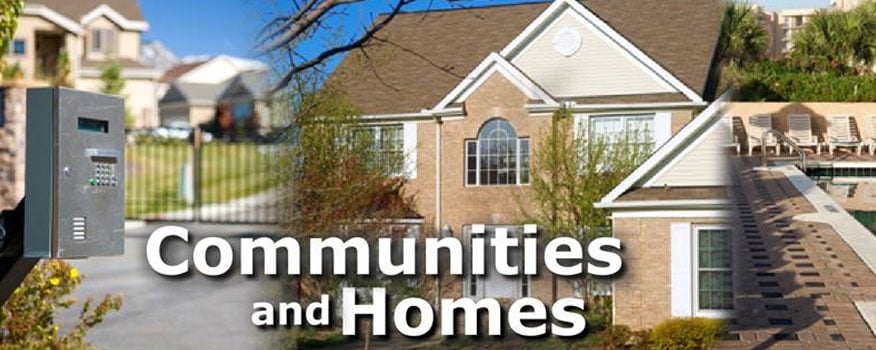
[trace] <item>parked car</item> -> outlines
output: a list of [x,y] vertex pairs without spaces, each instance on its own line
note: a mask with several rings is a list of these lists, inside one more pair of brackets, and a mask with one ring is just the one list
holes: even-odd
[[[177,121],[155,129],[152,133],[153,136],[160,138],[166,138],[184,140],[190,139],[193,132],[192,128],[187,122]],[[211,142],[213,139],[213,135],[208,132],[202,132],[202,141],[207,142]]]

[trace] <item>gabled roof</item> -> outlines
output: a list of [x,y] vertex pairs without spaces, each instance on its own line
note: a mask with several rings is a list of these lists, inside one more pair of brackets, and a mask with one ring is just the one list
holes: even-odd
[[245,71],[232,78],[225,90],[218,98],[222,100],[228,99],[240,96],[246,96],[256,100],[264,99],[268,94],[270,87],[267,81],[267,72],[263,71]]
[[710,135],[708,131],[720,125],[721,111],[725,101],[729,100],[731,92],[727,92],[698,115],[667,142],[653,153],[649,158],[595,205],[599,207],[608,207],[629,191],[643,185],[663,170],[671,166],[680,154],[693,145],[697,144]]
[[212,105],[216,103],[220,96],[227,88],[232,80],[227,81],[219,84],[204,84],[177,82],[173,83],[168,91],[159,103],[163,104],[175,102],[187,102],[188,104],[205,105]]
[[[481,62],[492,52],[500,52],[549,7],[550,3],[527,3],[499,6],[401,14],[392,20],[362,52],[354,51],[345,57],[330,79],[343,82],[351,99],[366,114],[416,113],[434,106],[465,78]],[[631,44],[705,100],[712,99],[710,81],[714,54],[720,29],[721,13],[719,0],[703,0],[693,4],[688,0],[588,0],[580,3],[623,37]]]
[[87,24],[100,17],[106,17],[125,30],[140,31],[146,31],[149,27],[143,16],[137,0],[28,0],[25,5],[24,14],[40,16],[71,32],[79,34],[82,30],[82,25]]
[[108,6],[129,20],[136,20],[141,21],[145,20],[143,16],[137,0],[27,0],[25,4],[39,4],[50,8],[67,17],[78,21],[85,15],[103,5]]
[[506,77],[510,82],[514,84],[532,100],[553,104],[555,102],[552,96],[518,69],[497,53],[490,53],[484,61],[480,64],[464,79],[443,99],[432,110],[442,110],[453,104],[461,103],[493,74],[498,73]]
[[181,63],[174,66],[164,73],[159,80],[160,83],[170,83],[177,79],[177,78],[194,69],[206,62],[206,60],[197,60],[199,61]]

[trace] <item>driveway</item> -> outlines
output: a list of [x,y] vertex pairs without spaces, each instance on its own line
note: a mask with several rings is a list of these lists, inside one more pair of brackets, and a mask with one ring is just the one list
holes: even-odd
[[[152,224],[127,232],[125,256],[69,261],[86,277],[73,296],[81,301],[90,296],[97,299],[108,293],[122,294],[125,303],[119,312],[111,313],[102,324],[91,330],[87,338],[98,346],[109,349],[257,349],[270,348],[273,342],[283,331],[258,329],[251,324],[250,319],[253,302],[262,301],[276,302],[282,298],[277,280],[265,277],[249,278],[240,276],[237,260],[227,277],[209,278],[196,273],[181,278],[169,278],[156,274],[146,263],[145,248],[149,233],[163,225]],[[227,237],[237,251],[237,237],[269,235],[277,229],[263,226],[179,224],[190,229],[190,243],[209,235]],[[183,255],[190,257],[192,246],[181,244],[168,244],[165,253],[169,260],[181,259]],[[71,309],[59,314],[58,320],[67,325],[74,322],[81,307],[81,302]]]

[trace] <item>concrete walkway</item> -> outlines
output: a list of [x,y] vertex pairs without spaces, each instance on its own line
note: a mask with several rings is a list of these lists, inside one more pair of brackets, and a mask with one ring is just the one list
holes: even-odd
[[[825,213],[833,213],[830,208],[817,200],[814,205],[805,194],[816,194],[818,187],[796,187],[803,184],[803,178],[788,177],[782,169],[765,169],[758,171],[753,169],[754,162],[744,158],[738,158],[733,161],[738,175],[733,191],[738,214],[735,224],[738,228],[734,240],[737,253],[735,262],[738,272],[736,290],[737,317],[731,324],[731,339],[722,343],[722,348],[751,349],[802,349],[819,348],[876,349],[876,338],[859,310],[866,311],[876,299],[876,275],[831,224],[809,220],[816,218],[823,222]],[[840,228],[857,223],[850,217]]]

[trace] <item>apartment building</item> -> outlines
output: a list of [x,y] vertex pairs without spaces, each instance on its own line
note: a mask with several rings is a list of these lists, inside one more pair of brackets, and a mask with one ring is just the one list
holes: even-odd
[[102,86],[100,75],[105,64],[111,60],[116,59],[123,67],[122,77],[126,79],[124,92],[128,112],[135,116],[135,127],[156,126],[158,121],[156,82],[160,75],[160,71],[141,63],[141,35],[150,28],[136,0],[27,0],[6,58],[9,65],[20,67],[22,78],[36,85],[49,83],[57,73],[59,56],[62,51],[67,52],[71,72],[70,77],[77,90],[99,91]]
[[[529,161],[551,123],[551,114],[563,107],[573,111],[579,137],[609,138],[625,131],[639,131],[640,141],[657,150],[642,168],[596,205],[613,211],[613,234],[624,242],[625,273],[614,286],[615,322],[638,328],[650,327],[671,316],[725,317],[732,309],[732,285],[723,273],[713,290],[696,289],[698,276],[690,264],[676,268],[675,261],[694,261],[699,236],[732,234],[724,224],[727,206],[723,156],[715,151],[714,142],[715,52],[720,30],[721,1],[710,0],[693,7],[685,0],[588,1],[556,0],[550,3],[533,3],[400,14],[381,32],[393,45],[377,42],[365,47],[368,56],[381,58],[367,63],[351,54],[340,63],[332,78],[342,83],[351,100],[360,108],[382,152],[404,152],[405,193],[414,196],[420,225],[470,241],[474,224],[487,224],[487,239],[503,226],[516,235],[523,234],[516,226],[522,221],[521,205],[533,209]],[[505,298],[535,297],[550,303],[552,296],[552,278],[547,272],[535,277],[506,277],[496,274],[441,279],[440,297]],[[559,282],[559,297],[570,297],[580,292],[571,280]],[[714,303],[694,304],[699,299],[697,292]],[[648,13],[648,21],[629,13]]]

